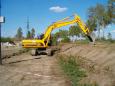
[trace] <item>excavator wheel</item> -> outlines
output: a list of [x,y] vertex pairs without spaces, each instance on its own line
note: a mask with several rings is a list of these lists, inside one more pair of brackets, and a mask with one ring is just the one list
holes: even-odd
[[37,50],[35,49],[31,49],[31,54],[32,56],[36,56],[37,54]]

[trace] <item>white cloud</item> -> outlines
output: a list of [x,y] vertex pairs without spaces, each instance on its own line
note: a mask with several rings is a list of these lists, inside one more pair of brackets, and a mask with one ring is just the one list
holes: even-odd
[[115,33],[115,30],[110,31],[113,32]]
[[67,11],[67,8],[66,7],[54,6],[55,7],[50,7],[49,10],[54,12],[59,13]]

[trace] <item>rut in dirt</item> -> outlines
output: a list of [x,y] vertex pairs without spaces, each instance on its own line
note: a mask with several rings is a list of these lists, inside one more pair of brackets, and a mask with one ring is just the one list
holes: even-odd
[[28,53],[24,53],[24,54],[17,56],[13,56],[13,57],[8,59],[3,62],[6,63],[2,66],[0,66],[0,84],[3,86],[61,86],[59,85],[66,86],[70,86],[69,82],[64,76],[57,62],[57,60],[55,56],[49,57],[45,55],[38,56],[34,57],[30,56]]

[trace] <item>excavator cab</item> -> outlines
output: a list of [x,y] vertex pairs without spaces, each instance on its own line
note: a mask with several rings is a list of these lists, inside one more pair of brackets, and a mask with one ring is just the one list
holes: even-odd
[[[42,40],[44,38],[44,34],[41,34],[37,36],[38,41],[39,40]],[[51,46],[52,44],[52,39],[51,34],[48,42],[48,46]],[[47,41],[47,40],[45,40],[44,42],[46,45]]]
[[36,37],[41,40],[42,40],[44,36],[44,34],[41,34]]

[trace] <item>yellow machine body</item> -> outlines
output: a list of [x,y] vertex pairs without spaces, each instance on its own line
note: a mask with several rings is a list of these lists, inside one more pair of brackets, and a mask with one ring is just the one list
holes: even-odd
[[[79,16],[75,14],[74,17],[74,19],[72,20],[68,20],[70,17],[65,18],[54,23],[49,26],[46,30],[44,34],[44,35],[43,39],[31,39],[27,40],[29,39],[22,40],[22,44],[23,48],[47,48],[48,46],[48,41],[49,43],[51,33],[54,29],[59,28],[63,26],[65,26],[76,23],[84,33],[85,35],[89,37],[90,35],[90,31],[82,21]],[[90,38],[92,41],[91,37]]]

